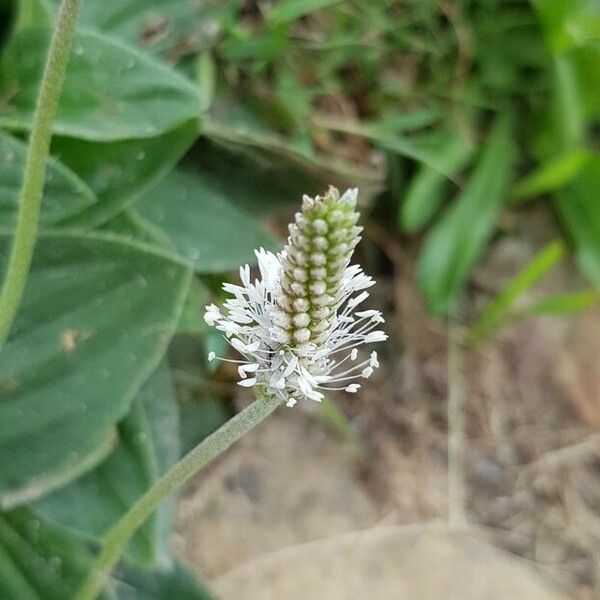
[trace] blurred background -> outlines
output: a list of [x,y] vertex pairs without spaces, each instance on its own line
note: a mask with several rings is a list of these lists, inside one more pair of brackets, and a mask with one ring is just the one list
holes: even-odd
[[[157,132],[151,129],[171,106],[158,100],[147,132],[117,136],[102,123],[90,135],[86,111],[59,119],[51,152],[89,186],[97,201],[47,218],[49,224],[108,233],[163,247],[192,265],[196,273],[167,355],[179,413],[182,450],[187,451],[244,405],[251,396],[235,384],[236,370],[206,362],[207,351],[226,352],[223,341],[202,322],[203,305],[221,300],[220,283],[236,280],[235,266],[251,260],[253,247],[279,248],[302,195],[357,186],[365,232],[355,258],[377,281],[370,302],[384,311],[390,340],[381,347],[381,368],[358,393],[280,410],[189,484],[179,501],[173,538],[174,553],[222,598],[234,600],[327,599],[591,600],[600,597],[600,124],[600,3],[596,0],[196,0],[85,0],[79,25],[135,49],[134,63],[118,62],[120,69],[135,71],[146,55],[193,85],[205,109],[199,125],[182,117]],[[4,50],[1,126],[18,140],[24,130],[25,101],[5,82],[27,63],[39,72],[43,58],[28,41],[16,55]],[[1,1],[5,39],[52,14],[53,2],[10,3]],[[53,494],[38,510],[60,523],[69,501]],[[68,352],[87,339],[83,328],[60,338]],[[81,84],[68,98],[85,106],[87,88]],[[0,203],[3,225],[8,229],[15,207]],[[92,74],[104,60],[93,55]]]

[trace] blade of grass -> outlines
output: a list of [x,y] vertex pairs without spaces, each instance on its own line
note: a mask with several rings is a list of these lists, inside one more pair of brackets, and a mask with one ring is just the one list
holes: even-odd
[[600,288],[600,205],[598,194],[600,187],[600,155],[596,154],[586,165],[575,179],[563,189],[558,191],[555,200],[555,206],[567,232],[575,243],[577,261],[580,268],[593,284]]
[[512,120],[508,115],[502,115],[496,120],[465,186],[454,202],[430,231],[419,258],[417,277],[419,287],[425,296],[430,310],[434,313],[439,314],[447,311],[483,250],[492,233],[505,197],[505,189],[510,177],[514,151]]
[[565,255],[565,247],[562,241],[554,240],[542,248],[527,265],[520,270],[506,285],[502,291],[492,300],[480,314],[477,320],[467,332],[465,342],[471,347],[483,341],[506,319],[509,310],[517,298],[524,292],[529,289],[553,267]]
[[312,122],[314,126],[329,130],[364,138],[372,142],[379,147],[398,155],[407,157],[425,165],[449,179],[453,176],[446,167],[444,159],[431,149],[431,142],[424,136],[412,138],[405,135],[397,135],[398,132],[406,132],[414,127],[419,128],[425,122],[433,121],[437,118],[435,113],[426,114],[420,111],[401,119],[388,121],[393,128],[387,125],[387,121],[361,123],[361,122],[323,117],[313,117]]
[[[444,199],[444,187],[448,180],[443,174],[426,165],[421,165],[420,169],[412,179],[404,197],[399,204],[398,219],[398,227],[402,230],[408,232],[414,232],[427,223],[433,216],[441,205]],[[444,139],[438,151],[438,159],[452,177],[468,164],[469,160],[473,154],[474,147],[458,133],[453,132]]]
[[546,162],[530,173],[515,184],[512,195],[512,201],[516,203],[542,194],[557,190],[571,181],[579,174],[592,157],[592,152],[580,148],[567,151],[553,159]]
[[330,7],[341,2],[341,0],[284,0],[275,4],[268,14],[268,21],[274,25],[279,25],[288,23],[315,11]]
[[556,316],[580,311],[588,309],[600,304],[600,291],[593,289],[586,289],[579,291],[553,295],[539,300],[514,313],[515,318],[533,315],[554,315]]

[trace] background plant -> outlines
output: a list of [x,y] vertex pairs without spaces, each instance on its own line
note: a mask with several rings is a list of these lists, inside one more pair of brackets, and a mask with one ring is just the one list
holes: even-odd
[[[0,587],[15,597],[65,598],[76,588],[105,532],[180,454],[229,417],[227,408],[211,399],[205,350],[219,343],[201,322],[201,308],[228,270],[251,258],[255,246],[278,247],[278,242],[257,220],[330,183],[343,187],[358,185],[375,219],[393,220],[403,236],[419,236],[418,282],[430,309],[441,315],[451,310],[491,237],[503,233],[498,221],[505,210],[518,215],[524,202],[541,202],[558,219],[564,239],[542,250],[475,321],[468,340],[475,344],[508,319],[528,314],[579,310],[597,302],[600,279],[600,168],[595,127],[600,109],[600,16],[593,0],[352,1],[206,2],[129,0],[111,3],[86,0],[82,7],[47,164],[40,232],[24,300],[0,358],[0,565]],[[3,1],[0,70],[0,264],[5,268],[37,90],[57,4],[49,0]],[[171,556],[168,547],[171,501],[131,541],[105,595],[132,598],[151,588],[156,597],[208,595]],[[566,255],[571,251],[591,286],[515,309],[516,298]]]

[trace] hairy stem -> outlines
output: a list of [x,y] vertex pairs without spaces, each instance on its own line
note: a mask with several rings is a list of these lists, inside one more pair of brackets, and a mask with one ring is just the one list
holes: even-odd
[[163,499],[180,487],[198,471],[264,419],[280,405],[280,400],[272,397],[260,397],[227,422],[186,455],[158,480],[143,496],[139,498],[106,535],[102,549],[92,566],[88,577],[75,597],[75,600],[94,600],[100,592],[110,570],[119,559],[125,546],[137,530],[151,515],[157,508]]
[[32,259],[36,239],[46,166],[52,132],[52,124],[56,114],[65,76],[77,15],[81,0],[63,0],[59,10],[41,82],[32,124],[25,165],[23,183],[20,191],[18,212],[10,254],[0,297],[0,349],[6,339],[15,316],[21,303]]

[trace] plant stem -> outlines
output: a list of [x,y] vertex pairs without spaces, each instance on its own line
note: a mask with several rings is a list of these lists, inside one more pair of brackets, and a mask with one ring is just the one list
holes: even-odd
[[10,255],[0,297],[0,349],[6,339],[15,316],[21,303],[32,259],[36,238],[45,177],[46,163],[49,152],[53,121],[57,112],[59,99],[63,86],[77,15],[81,0],[63,0],[59,10],[42,78],[32,123],[22,185],[19,197],[19,206]]
[[275,410],[282,403],[276,398],[260,397],[206,438],[159,479],[154,484],[143,496],[138,499],[105,536],[102,550],[92,565],[89,575],[77,594],[74,600],[94,600],[101,590],[108,572],[119,559],[126,544],[137,530],[156,509],[162,500],[185,483],[200,469],[216,457]]

